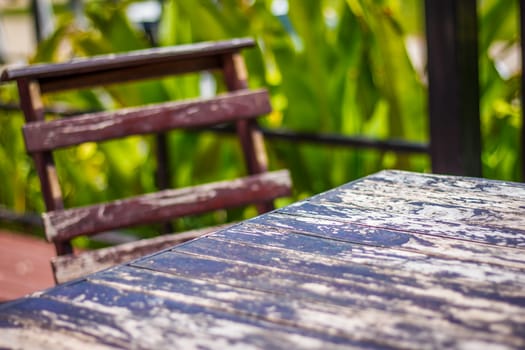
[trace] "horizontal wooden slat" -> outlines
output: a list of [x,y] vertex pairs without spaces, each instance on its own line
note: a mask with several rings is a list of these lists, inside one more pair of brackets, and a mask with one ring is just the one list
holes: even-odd
[[[523,344],[520,319],[525,315],[518,298],[511,305],[499,294],[499,290],[486,290],[481,286],[472,286],[456,283],[442,283],[440,271],[429,265],[420,266],[427,271],[436,275],[423,276],[405,271],[403,266],[398,266],[393,262],[390,268],[376,268],[373,258],[363,263],[358,258],[343,262],[329,256],[295,253],[282,246],[275,249],[255,249],[245,244],[225,244],[214,240],[212,236],[181,246],[171,252],[167,252],[135,262],[131,265],[155,271],[169,273],[181,278],[233,286],[248,292],[254,291],[266,293],[265,301],[274,296],[281,300],[294,300],[287,303],[290,307],[303,300],[312,306],[295,306],[293,314],[297,317],[307,310],[308,317],[300,318],[301,327],[307,327],[317,317],[326,318],[316,307],[328,309],[334,306],[339,311],[329,311],[333,327],[338,327],[343,334],[357,340],[369,340],[376,339],[381,343],[397,349],[446,348],[462,348],[461,344],[475,338],[480,344],[488,342]],[[503,327],[501,332],[492,329],[495,322]],[[266,304],[279,311],[276,301],[272,301]],[[326,324],[323,329],[327,333],[334,329]],[[323,241],[319,241],[320,251],[324,248]],[[336,317],[341,317],[340,322],[332,322]],[[214,305],[225,305],[215,301]],[[264,313],[257,311],[258,317]]]
[[386,183],[379,181],[364,180],[349,187],[344,187],[337,190],[328,195],[321,195],[310,202],[328,202],[337,205],[343,204],[349,208],[385,212],[390,214],[411,215],[417,214],[422,220],[430,220],[438,222],[453,222],[471,225],[478,225],[488,229],[493,228],[497,230],[522,230],[525,226],[525,217],[523,216],[524,202],[512,197],[505,199],[495,197],[489,198],[480,195],[467,197],[457,190],[452,196],[449,191],[426,191],[396,183]]
[[[286,250],[287,258],[294,262],[294,254],[298,254],[311,262],[318,261],[366,265],[379,270],[394,268],[404,272],[398,272],[399,277],[403,273],[420,275],[421,279],[438,276],[443,285],[459,283],[469,287],[477,286],[488,294],[497,287],[500,296],[515,296],[525,283],[524,266],[515,266],[492,264],[477,261],[467,258],[452,259],[442,255],[430,255],[420,252],[403,249],[397,249],[393,246],[381,249],[376,246],[364,245],[297,233],[293,229],[285,230],[280,230],[267,226],[254,225],[250,223],[229,228],[224,231],[216,232],[213,236],[207,237],[205,241],[218,240],[245,246],[248,254],[250,250],[261,250],[260,256],[266,254],[265,249],[282,251]],[[286,261],[280,261],[282,266],[286,266]],[[511,250],[502,247],[502,251]],[[198,247],[201,242],[194,242]],[[308,260],[308,254],[313,257]],[[476,245],[469,242],[472,247]]]
[[45,122],[45,121],[26,124],[23,129],[26,145],[26,149],[30,152],[46,151],[93,141],[101,141],[131,135],[159,132],[177,128],[187,128],[207,126],[249,118],[254,118],[271,111],[267,90],[261,90],[252,91],[244,90],[224,94],[213,98],[181,102],[172,102],[149,106],[89,114]]
[[[292,326],[320,334],[332,334],[351,342],[362,342],[362,349],[369,343],[375,349],[385,347],[406,349],[415,348],[449,348],[456,349],[474,338],[485,343],[493,341],[493,337],[510,344],[520,344],[519,336],[507,334],[503,331],[490,333],[479,334],[476,326],[488,328],[492,325],[481,317],[471,316],[471,323],[463,319],[459,322],[449,318],[446,311],[439,310],[439,306],[446,306],[443,299],[433,303],[432,297],[424,300],[427,304],[414,305],[405,299],[391,291],[380,295],[392,302],[385,304],[383,308],[377,308],[376,293],[373,299],[364,294],[360,297],[349,283],[336,289],[325,281],[306,278],[303,284],[288,289],[284,286],[278,287],[280,280],[271,280],[267,286],[276,286],[275,292],[255,290],[242,286],[242,272],[249,270],[244,266],[238,266],[238,286],[233,286],[215,279],[211,281],[194,279],[137,269],[125,268],[105,272],[89,278],[89,282],[131,292],[138,292],[140,288],[148,290],[153,295],[236,315],[246,315],[284,326]],[[66,295],[71,299],[80,298],[80,304],[88,301],[79,297],[85,294],[77,284],[68,289],[78,289],[72,295],[64,290],[51,296],[56,299]],[[194,261],[211,269],[223,265],[212,260],[205,261],[196,259]],[[270,273],[261,269],[262,278],[265,282]],[[340,299],[334,303],[328,302],[331,297]],[[291,272],[283,272],[281,276],[287,278]],[[407,317],[408,309],[411,313],[411,317]],[[418,347],[422,343],[430,345]],[[308,284],[314,281],[318,283]],[[440,332],[434,331],[439,328]]]
[[299,203],[280,210],[282,214],[307,217],[315,216],[319,220],[330,220],[335,222],[353,224],[367,227],[422,234],[432,236],[447,237],[459,240],[465,240],[494,245],[498,245],[516,248],[525,249],[525,238],[523,234],[524,230],[489,227],[474,223],[461,217],[452,220],[443,213],[443,220],[431,216],[427,217],[413,213],[404,214],[386,211],[365,209],[342,204],[323,202],[317,202],[313,200]]
[[164,235],[148,239],[143,239],[114,246],[95,250],[85,251],[78,254],[71,254],[54,257],[51,261],[56,282],[61,283],[73,280],[118,264],[128,262],[132,260],[185,242],[229,226],[228,224]]
[[282,235],[287,235],[289,231],[345,242],[386,248],[403,250],[450,259],[456,262],[470,261],[485,264],[519,268],[525,270],[525,263],[522,250],[508,247],[490,245],[483,243],[457,239],[453,237],[444,237],[428,235],[423,233],[387,229],[355,224],[351,222],[344,222],[327,218],[318,218],[310,216],[284,215],[277,211],[249,220],[253,231],[255,226],[260,226],[258,230],[269,232],[277,231]]
[[291,186],[290,173],[286,170],[280,170],[227,181],[218,182],[180,189],[167,190],[108,203],[64,210],[53,211],[43,214],[47,238],[51,241],[64,241],[80,235],[88,235],[117,228],[168,220],[182,216],[198,214],[220,209],[229,208],[267,201],[290,194]]
[[[503,216],[508,217],[501,223],[518,225],[514,220],[523,220],[522,213],[525,208],[525,204],[519,197],[505,196],[502,191],[492,193],[463,190],[456,188],[441,188],[430,191],[424,191],[419,187],[401,182],[384,181],[379,178],[371,177],[347,187],[343,187],[333,195],[322,195],[317,198],[322,201],[347,203],[351,205],[370,208],[376,207],[389,211],[392,206],[401,206],[420,203],[425,203],[440,206],[444,206],[461,210],[476,210],[479,214],[483,213],[486,216]],[[387,197],[390,203],[384,202]]]
[[[81,284],[67,284],[63,286],[52,295],[40,298],[30,297],[16,307],[9,307],[0,309],[0,349],[87,349],[91,350],[114,349],[277,349],[286,348],[290,349],[305,348],[313,350],[318,349],[360,349],[364,347],[351,347],[351,342],[342,343],[342,339],[334,335],[308,331],[295,327],[272,323],[253,317],[232,314],[197,305],[192,305],[161,295],[150,294],[145,290],[138,292],[121,291],[113,287],[86,282]],[[69,300],[68,295],[77,295]]]
[[114,54],[74,59],[68,62],[52,64],[40,64],[29,66],[8,68],[3,71],[0,77],[0,81],[8,81],[22,78],[31,79],[37,79],[52,78],[61,79],[72,75],[93,73],[105,71],[113,69],[121,69],[127,67],[141,66],[146,64],[152,67],[156,64],[168,61],[190,61],[195,59],[228,53],[232,53],[247,47],[252,47],[256,44],[252,38],[241,38],[230,40],[211,42],[204,42],[178,46],[157,48],[135,51],[131,53]]
[[[275,247],[264,245],[256,245],[230,240],[220,242],[213,235],[194,242],[190,245],[180,245],[173,251],[229,261],[235,260],[244,263],[301,274],[323,276],[329,280],[346,281],[354,279],[355,285],[368,281],[387,286],[395,282],[401,289],[403,285],[419,289],[431,288],[427,291],[430,295],[437,289],[452,292],[457,285],[461,285],[463,294],[485,299],[498,300],[506,299],[506,304],[513,303],[518,307],[525,301],[522,286],[524,285],[525,277],[518,277],[522,270],[490,266],[481,269],[475,264],[462,263],[460,268],[450,260],[430,257],[420,254],[411,252],[393,251],[389,249],[371,249],[345,244],[347,251],[336,255],[322,240],[318,240],[319,248],[324,248],[325,252],[317,251],[313,253],[294,250],[282,245]],[[155,255],[151,261],[160,257]],[[496,272],[503,272],[499,276]]]
[[425,191],[425,198],[430,198],[438,203],[443,203],[466,206],[474,208],[480,206],[482,210],[494,203],[493,209],[505,212],[522,212],[525,208],[523,201],[525,194],[525,183],[499,181],[486,179],[429,174],[415,174],[404,171],[382,171],[373,175],[345,185],[340,188],[344,191],[354,191],[354,189],[364,189],[369,187],[375,189],[381,187],[388,192],[400,192],[399,188],[403,188],[403,192],[409,191],[412,193]]
[[125,67],[114,67],[108,70],[75,74],[61,77],[52,77],[39,79],[40,89],[41,93],[49,93],[53,92],[87,88],[101,86],[108,86],[113,84],[129,82],[144,79],[152,79],[159,78],[171,75],[218,69],[222,66],[222,56],[207,56],[196,58],[190,61],[170,61],[160,62],[153,64],[145,63],[141,65]]

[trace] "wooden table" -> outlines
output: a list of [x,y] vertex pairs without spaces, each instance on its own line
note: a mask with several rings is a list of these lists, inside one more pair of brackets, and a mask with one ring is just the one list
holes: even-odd
[[354,348],[459,349],[524,349],[525,342],[525,184],[476,179],[417,174],[397,171],[384,171],[196,240],[5,305],[0,306],[0,347],[47,348],[110,348],[159,349],[163,348],[310,349]]

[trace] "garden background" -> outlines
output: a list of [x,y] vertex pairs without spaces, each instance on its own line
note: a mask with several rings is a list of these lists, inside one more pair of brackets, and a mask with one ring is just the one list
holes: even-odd
[[[270,91],[274,111],[261,122],[266,127],[316,133],[328,133],[425,143],[429,142],[424,24],[424,2],[420,0],[257,0],[187,1],[167,0],[162,3],[157,36],[153,40],[144,33],[144,18],[135,18],[130,11],[136,1],[84,1],[83,18],[75,17],[64,2],[54,5],[55,29],[28,58],[30,63],[63,61],[74,57],[123,52],[150,47],[154,44],[164,46],[239,37],[254,37],[259,47],[244,51],[251,87],[266,87]],[[479,0],[479,47],[483,177],[521,181],[520,138],[521,123],[518,1]],[[67,206],[76,206],[153,190],[155,186],[155,144],[153,138],[133,137],[122,142],[90,143],[58,152],[56,160]],[[267,142],[271,169],[286,168],[291,169],[294,185],[294,197],[278,203],[282,204],[320,192],[385,168],[430,172],[431,164],[428,155],[272,140]],[[52,105],[63,110],[95,110],[162,101],[166,99],[207,95],[224,89],[222,82],[211,73],[137,84],[131,84],[53,96]],[[194,133],[172,132],[168,138],[172,156],[171,183],[174,187],[237,176],[241,156],[236,150],[234,138],[212,133]],[[0,109],[0,207],[18,213],[38,213],[44,210],[37,176],[31,160],[25,152],[21,135],[23,116],[17,110]],[[183,220],[177,223],[179,230],[254,215],[253,208],[242,211],[219,212],[208,216]],[[15,85],[0,85],[0,103],[6,105],[18,103]],[[27,12],[27,8],[0,8],[0,19]],[[154,231],[146,229],[142,232],[147,235]]]

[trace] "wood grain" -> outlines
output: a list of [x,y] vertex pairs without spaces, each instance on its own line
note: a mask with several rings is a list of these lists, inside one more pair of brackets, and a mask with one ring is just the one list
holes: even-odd
[[281,212],[273,213],[248,221],[257,225],[263,225],[262,228],[252,227],[252,229],[276,231],[285,233],[293,232],[345,242],[418,252],[428,255],[443,257],[459,261],[470,261],[482,264],[486,263],[525,269],[525,262],[523,258],[523,250],[519,249],[499,246],[466,240],[461,240],[449,237],[442,237],[419,232],[388,229],[357,224],[350,221],[345,221],[335,218],[322,218],[307,216],[288,215]]
[[[412,232],[442,237],[449,237],[461,240],[466,240],[484,243],[500,245],[522,249],[525,248],[525,237],[522,229],[486,227],[475,222],[468,220],[470,216],[455,215],[456,211],[452,210],[440,215],[414,215],[410,213],[403,214],[380,210],[366,209],[333,203],[302,202],[281,212],[283,213],[302,216],[313,215],[317,218],[356,224],[363,226],[406,232]],[[425,209],[422,205],[419,209]],[[454,217],[447,217],[447,214]]]
[[127,83],[139,80],[154,79],[159,79],[168,75],[192,73],[198,72],[204,70],[216,70],[221,67],[221,61],[219,57],[215,56],[207,56],[203,57],[198,57],[189,61],[181,60],[166,61],[153,64],[147,62],[131,66],[119,66],[113,67],[107,70],[97,70],[85,72],[80,71],[75,74],[71,74],[57,77],[46,77],[38,79],[43,93],[52,93],[76,89],[83,89],[104,86],[110,86],[121,83]]
[[53,241],[68,240],[79,235],[89,235],[117,228],[153,222],[170,220],[178,217],[203,213],[215,210],[235,207],[267,201],[283,196],[289,195],[291,187],[291,180],[288,170],[280,170],[231,180],[178,189],[172,189],[102,204],[48,212],[43,214],[44,223],[48,240]]
[[[525,235],[515,221],[517,211],[525,198],[520,195],[521,185],[474,179],[385,171],[302,201],[123,265],[108,269],[17,302],[0,306],[0,348],[8,343],[25,345],[37,342],[57,348],[67,339],[80,348],[205,348],[230,347],[261,349],[272,348],[339,349],[525,349],[525,257],[522,243]],[[436,206],[444,210],[439,216],[427,206]]]
[[52,266],[56,283],[64,283],[118,264],[124,263],[143,256],[171,247],[224,228],[229,225],[218,225],[177,233],[165,234],[160,236],[122,244],[94,250],[84,251],[79,253],[57,256],[51,259]]
[[[271,111],[268,93],[263,90],[247,91],[247,75],[240,49],[255,46],[255,40],[246,38],[151,49],[117,54],[74,59],[69,62],[33,65],[19,68],[9,67],[3,71],[0,80],[16,80],[27,125],[23,129],[26,148],[35,159],[47,210],[44,217],[47,238],[54,243],[59,257],[52,262],[57,282],[77,277],[83,272],[91,272],[161,248],[169,241],[174,244],[179,240],[143,241],[119,248],[112,248],[80,256],[73,254],[71,240],[81,235],[90,235],[112,229],[124,229],[131,226],[153,223],[163,223],[167,232],[171,231],[169,221],[175,218],[250,205],[254,205],[260,214],[274,209],[273,200],[290,194],[291,183],[289,174],[284,172],[269,174],[263,140],[255,118]],[[87,142],[100,142],[113,139],[142,134],[156,134],[158,141],[159,166],[157,186],[160,192],[80,208],[64,209],[62,194],[53,160],[53,151]],[[96,113],[91,113],[54,120],[45,119],[42,94],[71,89],[80,89],[97,86],[106,86],[130,81],[160,78],[193,72],[200,74],[215,69],[225,77],[228,93],[211,98],[164,103]],[[165,134],[173,129],[186,129],[223,126],[223,124],[235,124],[247,172],[252,177],[176,190],[169,190],[168,164],[163,164],[167,159]],[[144,243],[153,243],[147,248]]]
[[[248,293],[252,290],[263,292],[270,305],[276,305],[275,300],[304,300],[294,311],[298,314],[302,311],[311,316],[294,320],[303,327],[326,317],[332,326],[324,325],[326,333],[336,327],[337,333],[355,340],[371,341],[375,339],[382,344],[395,348],[459,348],[473,338],[486,346],[494,342],[511,343],[516,347],[524,345],[521,335],[523,328],[523,308],[502,302],[495,305],[484,295],[469,295],[467,291],[463,292],[456,286],[442,287],[438,280],[426,279],[419,280],[414,276],[387,275],[390,271],[379,272],[365,266],[332,262],[310,261],[311,257],[285,254],[254,257],[248,255],[251,250],[244,246],[238,248],[247,254],[231,259],[232,254],[239,254],[231,248],[224,250],[224,245],[216,245],[205,253],[215,252],[211,256],[199,254],[163,254],[140,262],[140,266],[151,270],[162,271],[189,279],[205,280],[213,284],[219,283],[237,287]],[[305,304],[322,305],[325,313]],[[491,327],[499,328],[503,331],[499,335],[491,331]],[[440,330],[434,335],[432,330]]]
[[85,58],[77,58],[68,62],[47,64],[37,64],[29,66],[5,68],[0,77],[0,81],[7,81],[25,78],[34,80],[46,78],[54,78],[58,80],[63,77],[72,76],[82,73],[86,74],[91,73],[99,72],[126,67],[134,67],[146,64],[152,66],[158,63],[169,61],[191,61],[198,58],[209,56],[216,56],[224,53],[235,52],[243,48],[252,47],[256,44],[252,38],[241,38],[214,42],[204,42],[168,47],[164,47],[140,50],[129,53],[113,54],[97,56]]
[[[315,349],[321,349],[325,346],[343,349],[341,340],[333,336],[309,332],[263,321],[256,319],[213,310],[197,305],[192,305],[164,296],[138,292],[131,292],[108,286],[90,284],[88,289],[76,285],[66,286],[54,295],[38,298],[32,298],[19,305],[18,309],[8,314],[0,312],[0,320],[4,321],[2,327],[3,335],[0,339],[0,346],[9,347],[30,338],[46,338],[47,344],[61,348],[71,348],[71,344],[78,344],[87,349],[91,346],[106,348],[160,349],[176,348],[187,349],[199,348],[204,349],[237,347],[251,349],[260,348],[264,345],[274,348],[303,345]],[[27,332],[31,327],[33,332]]]
[[50,121],[35,122],[26,124],[23,128],[24,137],[26,148],[29,152],[41,152],[88,142],[95,142],[113,139],[131,135],[146,134],[183,128],[195,128],[220,124],[247,118],[256,118],[271,111],[268,94],[265,90],[250,91],[243,90],[237,92],[227,93],[214,98],[181,102],[172,102],[155,105],[89,114]]

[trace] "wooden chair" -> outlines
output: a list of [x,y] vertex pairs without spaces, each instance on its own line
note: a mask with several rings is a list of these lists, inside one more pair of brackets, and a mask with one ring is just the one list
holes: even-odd
[[[57,256],[51,261],[57,283],[61,283],[81,276],[161,249],[198,236],[211,230],[198,230],[193,232],[172,234],[78,254],[73,253],[71,240],[81,235],[92,235],[109,230],[155,222],[165,222],[175,218],[221,209],[256,204],[260,213],[273,209],[273,199],[290,194],[291,182],[289,174],[286,170],[267,172],[266,156],[262,136],[257,126],[256,117],[271,111],[268,94],[265,90],[247,90],[246,72],[240,50],[255,45],[251,38],[145,50],[123,54],[78,59],[65,63],[36,65],[19,68],[7,68],[2,75],[0,81],[16,80],[22,108],[27,122],[23,130],[27,150],[32,156],[37,168],[47,212],[43,214],[47,239],[56,245]],[[98,142],[132,135],[164,132],[168,130],[211,126],[226,123],[235,123],[237,135],[241,145],[249,177],[179,189],[166,189],[158,192],[90,206],[65,209],[52,154],[54,150],[89,142]],[[41,95],[65,90],[91,87],[200,71],[217,70],[222,71],[228,92],[212,98],[173,102],[86,114],[49,121],[45,119]]]

